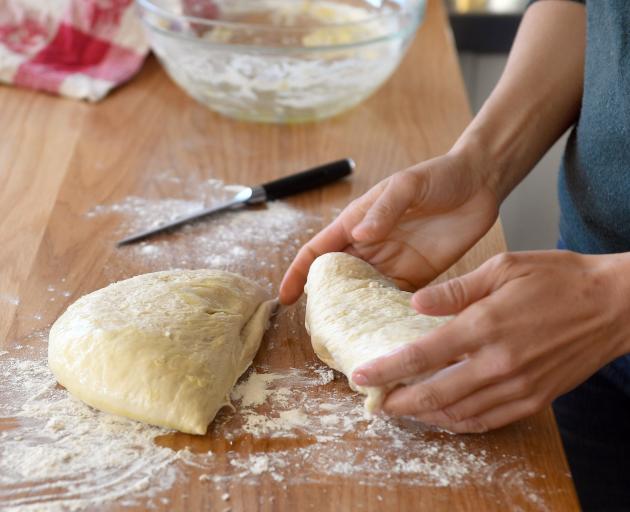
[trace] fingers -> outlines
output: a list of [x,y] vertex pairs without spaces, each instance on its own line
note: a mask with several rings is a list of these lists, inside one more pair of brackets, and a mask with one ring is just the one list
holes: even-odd
[[[460,399],[448,397],[449,403],[443,402],[432,410],[413,414],[418,419],[424,423],[437,425],[446,428],[455,423],[460,423],[467,419],[477,417],[505,403],[526,398],[534,394],[534,382],[526,376],[521,375],[503,382],[488,385],[469,394]],[[447,396],[438,388],[437,392]],[[432,391],[435,397],[436,391]]]
[[364,218],[365,213],[380,193],[383,186],[382,181],[366,193],[349,204],[335,220],[304,245],[288,269],[281,283],[279,293],[280,303],[287,305],[291,304],[298,300],[302,293],[306,282],[310,266],[317,257],[328,252],[342,251],[348,248],[354,240],[349,231]]
[[[446,390],[439,384],[434,384],[429,380],[425,382],[395,390],[389,395],[383,405],[383,409],[386,413],[396,416],[412,416],[425,423],[442,427],[457,433],[468,433],[483,432],[500,427],[535,413],[548,404],[543,395],[532,393],[524,389],[521,379],[513,379],[500,383],[490,385],[470,394],[460,401],[455,398],[455,404],[445,407],[441,405],[452,400],[455,396],[468,394],[463,386],[458,388],[451,383]],[[420,410],[429,411],[419,413]]]
[[497,288],[497,276],[492,270],[492,262],[486,262],[472,272],[449,280],[443,283],[423,288],[417,291],[412,297],[412,306],[421,313],[432,315],[446,315],[459,313],[467,307],[485,297]]
[[420,382],[399,388],[390,393],[383,404],[383,409],[388,413],[395,416],[412,415],[427,423],[440,424],[458,422],[470,417],[474,417],[504,402],[523,398],[535,394],[540,377],[551,370],[553,366],[537,361],[524,367],[518,357],[511,356],[507,348],[494,346],[475,353],[460,362],[449,366]]
[[477,415],[505,401],[523,398],[533,393],[535,381],[531,374],[522,374],[506,378],[512,369],[493,368],[488,362],[493,358],[489,353],[485,357],[477,355],[449,366],[420,382],[395,389],[387,397],[383,405],[383,410],[391,415],[397,416],[412,415],[426,423],[442,425],[460,421]]
[[402,216],[417,198],[417,191],[420,178],[416,175],[407,171],[402,171],[391,176],[387,181],[383,190],[375,199],[360,222],[352,231],[352,235],[355,240],[362,242],[369,242],[381,240],[393,229]]
[[397,388],[388,395],[382,407],[385,412],[394,416],[414,415],[441,410],[444,406],[460,400],[479,388],[488,384],[488,376],[478,371],[474,361],[468,360],[463,360],[444,369],[418,383]]
[[359,367],[352,373],[352,379],[355,384],[362,386],[377,386],[399,381],[420,375],[432,369],[443,367],[463,354],[475,349],[477,344],[476,338],[469,329],[467,333],[462,333],[462,329],[456,325],[454,320],[444,325],[435,329],[421,339],[411,344]]
[[530,416],[540,411],[548,404],[536,397],[529,397],[525,399],[504,403],[476,417],[472,417],[461,421],[450,424],[447,429],[456,433],[482,433],[505,426],[516,421]]
[[416,196],[420,182],[418,177],[410,171],[401,171],[374,186],[366,193],[351,203],[335,221],[317,235],[302,248],[286,273],[281,284],[279,294],[281,303],[290,304],[296,301],[302,294],[310,266],[316,257],[324,253],[345,250],[355,242],[366,242],[383,239],[395,226],[400,218],[417,198]]
[[[460,313],[455,319],[425,335],[419,340],[408,346],[363,365],[355,370],[351,379],[359,386],[376,386],[399,381],[417,376],[432,369],[441,368],[465,354],[473,352],[485,344],[498,341],[505,329],[505,297],[500,297],[500,288],[511,282],[520,271],[515,263],[516,258],[507,253],[490,260],[474,271],[460,278],[452,280],[448,284],[431,287],[437,291],[431,298],[432,307],[427,307],[427,312],[433,315],[439,315],[454,312]],[[501,354],[500,366],[510,367],[512,354]]]
[[[574,366],[579,359],[579,354],[584,352],[583,346],[579,346],[566,354],[562,349],[547,355],[541,359],[532,360],[527,366],[506,380],[500,380],[466,396],[462,399],[449,404],[441,403],[436,410],[414,414],[417,419],[425,423],[436,425],[449,429],[454,425],[462,426],[466,420],[473,418],[480,418],[505,404],[517,401],[528,401],[535,412],[543,408],[551,402],[553,398],[572,388],[575,371]],[[491,424],[488,428],[497,428],[502,425]]]
[[346,232],[339,217],[301,248],[282,280],[279,291],[279,297],[282,304],[288,305],[294,303],[302,294],[307,278],[309,269],[314,260],[319,256],[325,253],[344,250],[349,242]]
[[496,291],[513,278],[515,263],[519,260],[519,256],[509,253],[503,253],[488,260],[472,272],[449,280],[443,283],[423,288],[417,291],[412,298],[412,306],[421,313],[432,315],[447,315],[459,313],[471,305]]

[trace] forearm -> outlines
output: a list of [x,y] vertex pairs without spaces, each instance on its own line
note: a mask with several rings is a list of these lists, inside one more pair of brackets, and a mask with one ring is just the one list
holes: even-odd
[[503,74],[494,90],[477,115],[454,146],[453,151],[465,153],[476,170],[492,188],[500,203],[526,175],[563,132],[576,121],[579,111],[582,93],[586,31],[585,7],[581,4],[565,0],[545,0],[535,4],[527,10],[520,27]]

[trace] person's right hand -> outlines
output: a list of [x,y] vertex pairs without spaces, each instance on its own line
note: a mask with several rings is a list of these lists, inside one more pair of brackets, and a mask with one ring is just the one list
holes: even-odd
[[301,249],[285,275],[280,288],[280,301],[286,305],[296,301],[302,293],[310,266],[317,256],[328,252],[344,251],[369,262],[403,289],[412,291],[424,286],[453,264],[488,231],[497,218],[499,202],[497,195],[484,177],[487,173],[475,168],[463,152],[454,151],[394,174],[376,185],[362,196],[350,203],[332,223],[320,232]]

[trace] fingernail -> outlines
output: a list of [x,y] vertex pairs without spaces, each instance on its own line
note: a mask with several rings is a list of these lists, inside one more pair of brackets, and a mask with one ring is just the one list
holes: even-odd
[[354,372],[352,376],[352,379],[354,383],[360,386],[365,386],[369,384],[369,381],[367,377],[363,373],[359,371],[360,372]]

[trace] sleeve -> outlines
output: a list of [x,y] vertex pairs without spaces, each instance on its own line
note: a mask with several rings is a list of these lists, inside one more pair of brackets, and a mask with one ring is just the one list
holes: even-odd
[[[527,7],[528,7],[535,3],[539,1],[540,0],[528,0]],[[586,2],[586,0],[569,0],[567,1],[572,1],[578,3],[585,4]]]

